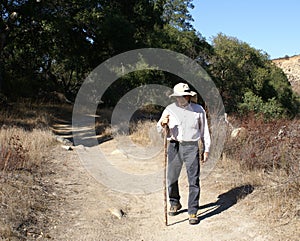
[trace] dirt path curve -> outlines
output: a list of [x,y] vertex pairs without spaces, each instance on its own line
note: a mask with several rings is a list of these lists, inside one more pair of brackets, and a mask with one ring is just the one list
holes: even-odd
[[[281,240],[274,237],[267,225],[259,223],[248,204],[255,195],[256,190],[248,184],[237,186],[228,185],[227,180],[231,174],[225,173],[223,167],[218,165],[208,177],[201,181],[201,191],[200,208],[198,214],[201,220],[198,225],[192,226],[188,224],[187,205],[188,185],[184,174],[180,180],[180,186],[183,208],[182,212],[174,217],[169,217],[169,226],[164,226],[163,190],[151,194],[139,195],[117,192],[102,184],[90,174],[82,164],[78,155],[76,149],[68,151],[58,146],[53,151],[53,158],[52,162],[54,170],[52,180],[55,184],[55,194],[60,197],[60,204],[55,207],[57,211],[57,217],[53,220],[48,237],[54,240],[123,240],[137,240],[141,241],[164,240],[199,240],[204,241],[221,240],[257,240]],[[127,171],[135,171],[139,168],[131,163],[135,163],[116,149],[116,140],[111,140],[98,145],[102,152],[106,155],[114,155],[116,161],[112,164],[121,169],[127,169]],[[125,215],[119,218],[112,214],[112,209],[122,210]],[[65,128],[65,135],[71,127],[65,124],[61,128]],[[157,159],[158,163],[163,161],[163,152]],[[157,168],[161,165],[157,163]]]

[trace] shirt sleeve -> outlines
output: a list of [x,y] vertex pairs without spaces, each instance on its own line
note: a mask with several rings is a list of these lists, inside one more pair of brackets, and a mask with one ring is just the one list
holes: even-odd
[[201,137],[200,137],[203,144],[203,151],[205,152],[209,152],[210,150],[211,140],[208,125],[206,113],[204,109],[203,110],[203,114],[201,120],[200,127],[200,131]]
[[168,115],[169,115],[169,111],[166,109],[165,109],[162,114],[158,122],[157,123],[157,131],[160,133],[162,133],[163,129],[162,124],[161,126],[162,119]]

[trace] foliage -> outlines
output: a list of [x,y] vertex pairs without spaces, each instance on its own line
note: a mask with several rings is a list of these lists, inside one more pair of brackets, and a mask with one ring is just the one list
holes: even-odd
[[[272,117],[283,115],[293,116],[299,112],[299,104],[294,97],[286,76],[281,70],[271,63],[267,54],[253,48],[238,39],[220,34],[214,38],[211,46],[192,26],[193,19],[189,11],[194,7],[191,0],[131,0],[127,1],[117,0],[87,0],[77,1],[73,0],[63,1],[4,0],[0,7],[1,18],[0,23],[0,92],[9,97],[34,97],[55,91],[64,93],[68,99],[74,100],[78,90],[86,77],[95,67],[111,57],[123,52],[134,49],[147,47],[169,49],[184,54],[198,62],[210,75],[220,91],[227,112],[236,112],[245,113],[253,111]],[[178,77],[165,73],[150,71],[140,71],[123,77],[106,94],[107,104],[112,105],[123,95],[116,90],[128,91],[133,88],[150,83],[164,84],[171,86],[178,81]]]
[[192,0],[188,0],[184,1],[180,0],[166,0],[164,6],[164,11],[163,16],[164,20],[172,26],[180,30],[189,30],[193,29],[191,22],[194,20],[188,10],[189,8],[193,10],[194,6],[192,3]]
[[280,118],[284,110],[275,98],[274,96],[273,98],[266,100],[268,101],[263,101],[262,97],[255,95],[253,92],[249,91],[244,94],[243,102],[238,105],[238,109],[239,108],[241,113],[246,114],[249,112],[260,113],[258,114],[263,114],[265,118],[269,119]]
[[234,38],[219,34],[213,41],[213,48],[214,52],[209,61],[209,71],[219,90],[223,99],[227,112],[239,112],[244,113],[253,111],[257,113],[264,114],[268,117],[278,117],[284,115],[293,115],[297,114],[297,104],[290,85],[287,78],[283,72],[270,61],[268,55],[251,47],[246,43]]
[[[145,47],[157,47],[170,49],[198,56],[197,49],[192,46],[201,45],[203,41],[198,41],[197,36],[190,23],[192,19],[188,9],[193,7],[191,1],[168,1],[164,0],[154,1],[139,0],[135,1],[108,0],[58,1],[54,0],[44,1],[13,1],[5,0],[1,6],[0,12],[1,16],[0,29],[1,34],[0,47],[0,79],[2,84],[0,90],[9,96],[29,96],[36,95],[40,90],[47,91],[57,91],[64,92],[68,97],[75,94],[88,73],[105,60],[115,55],[128,50]],[[148,77],[140,76],[143,83]],[[137,80],[136,85],[142,84]]]

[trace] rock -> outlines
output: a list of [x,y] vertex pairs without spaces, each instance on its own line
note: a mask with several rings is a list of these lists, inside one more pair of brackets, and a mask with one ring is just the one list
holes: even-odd
[[71,141],[60,136],[56,136],[55,140],[56,138],[56,142],[57,141],[64,144],[65,145],[72,146],[73,144]]
[[110,208],[109,210],[111,214],[118,218],[119,219],[121,219],[125,214],[122,209],[114,208]]
[[70,151],[74,149],[70,146],[64,145],[63,145],[61,147],[66,150]]
[[65,142],[64,138],[60,137],[61,136],[56,136],[56,140],[59,142],[64,143]]
[[247,132],[246,128],[242,127],[238,128],[235,128],[231,133],[231,137],[234,138],[239,138],[243,139],[246,138],[247,134]]

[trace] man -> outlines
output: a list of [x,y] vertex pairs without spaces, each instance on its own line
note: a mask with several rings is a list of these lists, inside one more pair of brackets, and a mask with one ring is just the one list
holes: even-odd
[[169,140],[167,178],[170,207],[169,216],[175,216],[182,207],[179,194],[178,179],[184,162],[186,167],[189,185],[188,207],[189,221],[190,224],[195,224],[200,223],[197,214],[199,206],[200,187],[199,184],[200,171],[199,146],[199,140],[202,140],[204,156],[203,162],[207,161],[209,153],[210,143],[210,136],[207,121],[206,113],[202,106],[191,102],[191,97],[195,95],[195,92],[191,91],[188,85],[184,83],[180,83],[174,86],[173,93],[169,97],[175,97],[177,101],[165,108],[160,119],[157,124],[158,131],[162,131],[166,126],[168,131],[167,139]]

